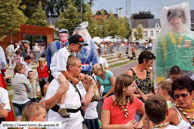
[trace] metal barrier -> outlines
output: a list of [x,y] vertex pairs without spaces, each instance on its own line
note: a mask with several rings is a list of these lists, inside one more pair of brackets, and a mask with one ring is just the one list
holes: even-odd
[[130,44],[129,46],[126,46],[118,45],[120,46],[116,46],[108,47],[110,46],[106,47],[101,47],[100,50],[101,48],[101,53],[102,55],[105,54],[115,53],[126,52],[127,48],[130,52],[131,48]]

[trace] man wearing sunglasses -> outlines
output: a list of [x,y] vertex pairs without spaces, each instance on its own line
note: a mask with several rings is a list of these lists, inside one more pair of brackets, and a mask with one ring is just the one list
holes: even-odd
[[174,94],[174,98],[175,98],[177,102],[176,106],[169,109],[169,114],[166,119],[166,122],[168,122],[173,125],[175,125],[181,129],[185,128],[186,129],[187,129],[194,126],[194,119],[193,121],[194,113],[194,106],[193,102],[194,84],[193,80],[186,76],[184,76],[177,78],[172,84],[172,90]]

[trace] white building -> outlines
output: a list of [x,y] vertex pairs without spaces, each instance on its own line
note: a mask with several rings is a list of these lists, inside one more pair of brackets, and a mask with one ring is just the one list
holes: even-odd
[[153,39],[152,40],[156,39],[156,37],[159,33],[161,29],[160,20],[161,19],[134,19],[136,20],[132,20],[132,42],[136,42],[136,40],[134,36],[134,32],[137,30],[135,29],[137,25],[137,21],[139,21],[139,25],[143,28],[144,32],[144,36],[143,39],[147,41],[149,41],[149,38]]

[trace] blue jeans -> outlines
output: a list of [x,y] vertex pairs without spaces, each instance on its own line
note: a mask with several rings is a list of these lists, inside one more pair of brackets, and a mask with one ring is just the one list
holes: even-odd
[[25,107],[31,102],[29,101],[23,104],[21,104],[13,103],[13,106],[15,110],[16,115],[17,119],[18,117],[22,117],[22,109],[24,112]]
[[142,115],[140,115],[136,110],[136,114],[135,118],[138,123],[141,119],[142,117]]
[[30,103],[33,102],[37,102],[37,98],[28,98],[30,99]]

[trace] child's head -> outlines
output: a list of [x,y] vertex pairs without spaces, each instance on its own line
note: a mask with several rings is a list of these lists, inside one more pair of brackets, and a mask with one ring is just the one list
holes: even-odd
[[99,76],[103,74],[105,71],[103,66],[100,62],[100,64],[96,64],[92,67],[92,71],[95,75]]
[[46,110],[44,106],[38,103],[33,102],[29,104],[25,107],[24,114],[27,121],[46,121]]
[[158,85],[158,87],[157,94],[163,96],[167,96],[165,95],[171,96],[172,94],[172,82],[170,81],[161,81]]
[[33,71],[29,71],[28,74],[28,78],[30,79],[34,79],[34,75]]
[[99,49],[97,49],[98,54],[100,57],[101,53],[101,50]]
[[15,54],[18,55],[20,55],[21,51],[20,50],[16,50]]
[[151,121],[156,124],[160,124],[159,123],[164,121],[166,117],[167,109],[167,103],[164,97],[163,97],[159,95],[153,95],[151,96],[146,100],[145,105],[145,110],[146,114]]
[[170,74],[169,72],[171,80],[173,83],[173,81],[181,76],[181,69],[177,66],[173,66],[170,70]]
[[118,76],[115,82],[114,90],[114,94],[116,98],[115,102],[117,105],[121,105],[118,103],[123,103],[123,97],[128,97],[128,96],[130,97],[130,101],[133,102],[133,96],[135,89],[136,83],[133,77],[130,76],[126,74],[122,74]]
[[70,48],[69,48],[71,52],[73,52],[77,53],[81,50],[82,46],[87,46],[88,44],[84,42],[84,41],[81,35],[75,34],[73,35],[69,38],[69,44]]

